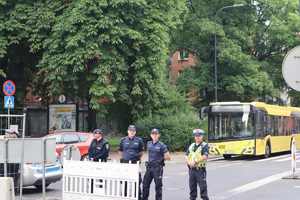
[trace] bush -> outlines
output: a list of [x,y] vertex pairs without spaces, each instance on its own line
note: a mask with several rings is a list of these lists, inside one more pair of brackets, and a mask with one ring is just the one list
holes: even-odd
[[186,102],[185,98],[181,96],[176,92],[174,88],[170,88],[168,92],[167,98],[164,107],[160,109],[156,112],[150,115],[137,120],[136,124],[139,129],[139,136],[150,138],[150,132],[152,128],[158,128],[161,133],[161,139],[164,143],[168,145],[169,150],[173,151],[182,150],[189,144],[192,139],[192,130],[196,128],[203,128],[202,124],[205,123],[200,121],[197,112]]

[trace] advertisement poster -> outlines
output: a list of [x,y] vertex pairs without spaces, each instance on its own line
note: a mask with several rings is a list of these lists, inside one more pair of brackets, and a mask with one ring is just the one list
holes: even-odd
[[49,108],[49,129],[54,129],[58,131],[76,131],[76,105],[74,104],[66,104],[64,105],[50,105]]

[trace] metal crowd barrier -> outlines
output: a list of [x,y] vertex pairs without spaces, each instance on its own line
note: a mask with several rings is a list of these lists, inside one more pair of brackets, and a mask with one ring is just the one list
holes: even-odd
[[139,192],[139,164],[128,164],[113,162],[104,163],[98,162],[82,161],[66,160],[64,161],[63,186],[63,200],[87,200],[85,199],[94,200],[98,200],[102,199],[109,200],[137,200]]

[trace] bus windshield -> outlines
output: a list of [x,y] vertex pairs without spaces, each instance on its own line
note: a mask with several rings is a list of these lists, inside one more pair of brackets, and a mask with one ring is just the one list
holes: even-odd
[[220,112],[213,112],[215,113],[210,113],[209,120],[209,131],[208,140],[212,140],[233,139],[254,137],[254,129],[253,124],[254,126],[253,120],[250,113],[246,112],[247,113],[241,112],[230,112],[226,113]]

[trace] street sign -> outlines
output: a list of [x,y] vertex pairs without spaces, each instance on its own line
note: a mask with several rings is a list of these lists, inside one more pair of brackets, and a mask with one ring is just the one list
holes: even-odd
[[65,95],[60,95],[58,99],[60,101],[58,102],[62,104],[65,103],[66,99]]
[[284,59],[282,66],[282,73],[285,80],[289,87],[290,87],[297,91],[300,91],[300,75],[299,77],[300,71],[300,46],[297,46],[288,52]]
[[16,86],[14,82],[10,80],[8,80],[4,82],[3,87],[3,93],[7,96],[13,96],[15,94],[16,90]]
[[5,96],[4,99],[4,108],[9,109],[14,109],[14,96]]

